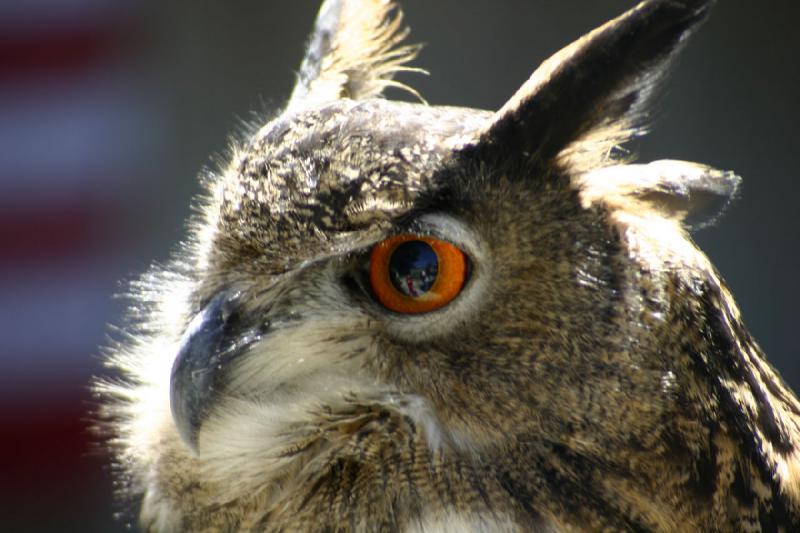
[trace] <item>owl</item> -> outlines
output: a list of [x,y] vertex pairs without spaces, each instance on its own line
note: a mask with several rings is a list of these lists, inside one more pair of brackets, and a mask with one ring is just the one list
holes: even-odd
[[320,11],[286,109],[231,148],[229,162],[207,181],[185,240],[167,266],[151,270],[132,286],[131,325],[108,359],[121,377],[96,381],[122,487],[141,502],[139,518],[145,531],[483,531],[800,531],[800,403],[752,340],[726,284],[688,234],[714,219],[738,190],[738,176],[699,164],[670,160],[634,165],[622,145],[642,132],[649,102],[673,59],[712,8],[711,0],[647,0],[579,39],[544,62],[497,112],[386,100],[382,94],[387,87],[407,88],[392,77],[407,70],[419,47],[408,45],[399,7],[387,0],[326,0]]

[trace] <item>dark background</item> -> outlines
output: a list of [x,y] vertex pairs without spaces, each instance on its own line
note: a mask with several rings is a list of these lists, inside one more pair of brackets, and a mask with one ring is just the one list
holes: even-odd
[[[110,517],[125,506],[112,503],[112,485],[103,455],[92,446],[88,429],[93,402],[85,387],[91,375],[101,373],[98,347],[107,342],[108,324],[121,324],[123,282],[166,256],[180,238],[199,171],[226,148],[228,136],[256,111],[264,117],[280,108],[289,94],[318,3],[310,1],[165,2],[124,0],[0,0],[0,336],[0,420],[3,463],[0,467],[0,529],[7,531],[115,531],[125,527]],[[800,390],[796,303],[800,295],[800,214],[796,208],[800,155],[797,141],[800,34],[795,27],[800,10],[796,1],[722,2],[685,51],[658,106],[652,134],[640,143],[641,160],[672,158],[696,161],[735,171],[745,178],[742,194],[719,225],[695,236],[732,288],[752,333],[792,387]],[[634,4],[623,0],[534,0],[524,1],[408,0],[403,2],[413,41],[427,44],[416,63],[432,74],[403,76],[432,103],[496,109],[524,82],[539,62],[578,36]]]

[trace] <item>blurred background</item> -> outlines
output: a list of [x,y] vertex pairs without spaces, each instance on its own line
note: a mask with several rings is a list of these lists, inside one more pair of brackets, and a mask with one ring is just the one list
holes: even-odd
[[[0,458],[0,528],[4,531],[128,531],[125,503],[115,502],[107,461],[88,431],[93,401],[86,386],[92,376],[103,372],[99,349],[114,335],[108,324],[122,324],[124,282],[157,261],[166,259],[173,244],[180,239],[199,170],[211,165],[211,155],[224,153],[228,137],[244,121],[278,110],[288,96],[317,7],[317,1],[158,2],[145,0],[0,0],[0,339]],[[639,145],[643,160],[669,157],[698,161],[738,172],[744,177],[743,195],[719,225],[695,236],[734,290],[751,331],[794,390],[800,390],[800,341],[796,303],[800,298],[800,214],[795,196],[800,192],[799,104],[800,34],[796,29],[800,4],[787,0],[758,2],[721,2],[705,27],[686,50],[659,105],[653,133]],[[432,103],[498,109],[544,58],[583,33],[634,4],[632,0],[435,0],[404,0],[412,41],[427,44],[417,63],[432,75],[404,77]]]

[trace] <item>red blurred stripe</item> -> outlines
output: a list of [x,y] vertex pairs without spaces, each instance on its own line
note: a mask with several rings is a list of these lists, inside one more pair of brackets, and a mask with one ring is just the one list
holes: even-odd
[[0,211],[0,264],[31,264],[43,261],[51,262],[83,255],[103,247],[102,226],[113,219],[104,207],[90,204],[71,205],[67,204],[9,211]]
[[0,33],[0,81],[16,80],[20,78],[38,74],[56,74],[84,69],[98,64],[116,55],[132,41],[133,33],[129,27],[118,22],[111,22],[102,26],[76,27],[58,27],[15,32],[5,30]]
[[100,448],[99,439],[92,434],[87,395],[70,393],[65,396],[57,397],[34,403],[6,403],[0,410],[0,425],[3,437],[0,441],[0,453],[4,482],[0,488],[0,495],[6,503],[23,503],[31,499],[33,495],[42,494],[68,483],[80,487],[99,475],[97,468]]
[[16,405],[14,409],[4,408],[0,413],[0,424],[3,428],[4,435],[13,437],[0,439],[0,454],[5,458],[14,458],[5,467],[7,473],[14,477],[34,481],[38,476],[57,475],[75,468],[83,456],[88,452],[90,435],[87,422],[87,409],[84,398],[66,397],[40,404]]

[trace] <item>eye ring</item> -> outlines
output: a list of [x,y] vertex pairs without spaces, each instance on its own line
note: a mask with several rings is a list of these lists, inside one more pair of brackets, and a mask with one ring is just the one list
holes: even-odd
[[389,238],[376,244],[371,251],[369,274],[372,290],[379,302],[389,310],[404,314],[415,314],[426,313],[440,308],[451,302],[461,291],[467,278],[468,270],[468,262],[464,252],[452,244],[432,237],[409,234],[405,234]]

